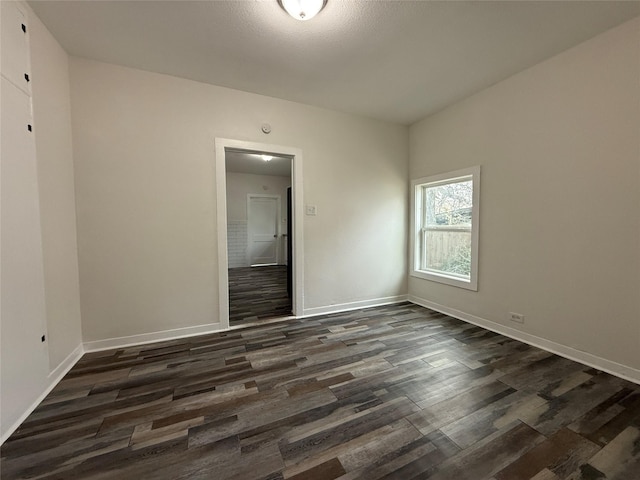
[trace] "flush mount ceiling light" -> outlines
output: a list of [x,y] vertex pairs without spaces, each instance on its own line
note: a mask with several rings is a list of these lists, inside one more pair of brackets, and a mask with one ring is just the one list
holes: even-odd
[[272,160],[274,158],[270,155],[261,155],[261,157],[263,161],[268,162]]
[[279,5],[290,15],[295,19],[303,21],[309,20],[319,13],[323,9],[327,2],[327,0],[278,0]]

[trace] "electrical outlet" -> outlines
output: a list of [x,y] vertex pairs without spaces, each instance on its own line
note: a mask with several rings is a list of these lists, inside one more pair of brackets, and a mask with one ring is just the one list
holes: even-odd
[[510,320],[514,322],[523,324],[525,319],[525,316],[522,314],[511,312],[509,312],[510,318]]

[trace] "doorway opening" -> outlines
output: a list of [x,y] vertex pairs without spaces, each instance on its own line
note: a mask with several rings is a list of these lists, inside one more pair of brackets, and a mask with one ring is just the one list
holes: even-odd
[[287,289],[287,267],[290,263],[286,246],[289,218],[282,214],[282,201],[287,199],[287,189],[291,189],[291,159],[258,152],[227,150],[225,156],[227,196],[227,238],[229,314],[230,326],[252,323],[269,318],[290,316],[292,312],[291,291]]
[[216,138],[217,219],[218,241],[220,318],[223,328],[256,323],[269,319],[302,315],[302,234],[301,208],[302,188],[302,156],[299,149]]

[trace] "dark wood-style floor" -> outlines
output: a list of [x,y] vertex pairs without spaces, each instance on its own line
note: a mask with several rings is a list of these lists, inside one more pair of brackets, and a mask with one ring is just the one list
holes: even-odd
[[250,327],[222,333],[85,355],[1,449],[3,479],[31,478],[64,479],[297,479],[360,479],[505,480],[610,479],[629,480],[640,479],[640,386],[409,303]]
[[286,266],[279,265],[277,266],[267,266],[229,269],[229,318],[232,326],[254,323],[259,320],[290,315],[292,310],[291,300],[287,294],[287,287]]

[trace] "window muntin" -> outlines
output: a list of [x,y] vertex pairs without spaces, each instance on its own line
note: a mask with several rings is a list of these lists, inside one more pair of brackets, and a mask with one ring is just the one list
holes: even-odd
[[412,275],[418,277],[436,281],[477,291],[477,232],[480,167],[473,168],[432,177],[419,179],[413,182],[414,188],[413,268]]

